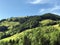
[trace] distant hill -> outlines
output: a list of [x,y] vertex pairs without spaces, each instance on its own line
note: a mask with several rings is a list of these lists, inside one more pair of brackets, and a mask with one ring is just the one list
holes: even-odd
[[47,13],[46,14],[33,16],[21,17],[14,17],[6,19],[4,19],[0,20],[0,45],[60,45],[60,16],[55,14]]

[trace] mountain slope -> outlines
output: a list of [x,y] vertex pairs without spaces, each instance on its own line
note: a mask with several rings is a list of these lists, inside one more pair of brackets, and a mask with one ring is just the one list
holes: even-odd
[[59,41],[60,43],[60,16],[54,14],[48,13],[46,14],[44,14],[40,16],[34,16],[20,17],[15,17],[1,20],[0,23],[0,45],[60,45]]
[[[38,27],[33,29],[29,29],[20,33],[18,33],[10,37],[0,40],[0,45],[2,42],[2,45],[12,45],[10,44],[15,45],[49,45],[49,44],[53,45],[58,41],[60,41],[60,40],[56,40],[60,38],[59,36],[60,32],[60,30],[59,30],[55,28],[50,26],[49,27],[45,26],[47,27]],[[59,44],[59,43],[60,42],[56,43]],[[48,30],[47,31],[47,29],[48,29]],[[55,43],[55,41],[56,41],[56,42]]]

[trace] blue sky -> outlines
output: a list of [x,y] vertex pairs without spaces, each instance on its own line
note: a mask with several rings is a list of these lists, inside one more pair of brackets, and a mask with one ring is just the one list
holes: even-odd
[[52,13],[60,15],[60,0],[0,0],[0,19],[8,18],[13,17],[25,16],[36,15],[40,15],[46,13]]

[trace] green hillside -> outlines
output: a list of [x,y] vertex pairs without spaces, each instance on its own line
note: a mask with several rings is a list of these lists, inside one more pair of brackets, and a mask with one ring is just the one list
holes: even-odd
[[20,17],[14,17],[6,19],[4,19],[0,20],[0,45],[60,45],[60,16],[54,14],[48,13],[47,14],[39,15],[41,16],[38,15],[34,16]]

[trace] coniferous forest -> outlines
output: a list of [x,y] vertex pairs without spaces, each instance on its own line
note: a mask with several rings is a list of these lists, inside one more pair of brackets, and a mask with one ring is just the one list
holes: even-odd
[[0,20],[0,45],[60,45],[60,16],[55,14],[47,13],[46,14],[40,15],[31,16],[21,17],[13,17],[5,19]]

